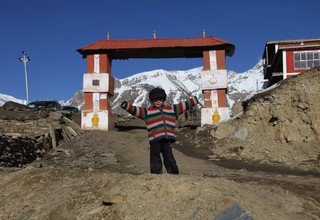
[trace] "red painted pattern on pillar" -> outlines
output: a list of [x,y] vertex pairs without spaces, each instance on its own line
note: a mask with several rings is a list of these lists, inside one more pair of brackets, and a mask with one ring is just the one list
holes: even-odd
[[[218,107],[227,107],[227,100],[226,93],[226,89],[219,89],[215,91],[217,91]],[[211,90],[206,90],[204,91],[203,92],[204,104],[204,108],[213,108],[212,103]]]
[[114,94],[114,87],[115,81],[114,76],[113,78],[110,74],[109,83],[109,93],[112,97]]
[[[226,55],[225,50],[217,50],[216,53],[217,65],[217,69],[226,69],[226,64],[225,57]],[[226,98],[227,90],[225,89],[218,89],[217,92],[218,103],[218,107],[227,107],[227,96]],[[204,108],[212,108],[211,91],[212,90],[205,90],[207,91],[203,91],[204,101]],[[203,70],[211,70],[210,63],[210,56],[209,51],[204,51],[203,54],[204,65]]]
[[[225,52],[225,50],[217,50],[216,53],[217,65],[217,69],[226,69]],[[227,99],[226,95],[227,91],[226,89],[219,89],[217,90],[218,102],[218,106],[221,107],[227,107]]]
[[106,93],[100,93],[99,108],[101,110],[111,110],[111,108],[110,104],[108,100],[109,100],[108,94]]
[[204,104],[204,108],[212,108],[211,94],[211,90],[204,90],[203,92]]
[[111,66],[112,60],[108,54],[100,54],[100,72],[103,73],[107,73],[111,74]]
[[93,110],[93,100],[92,102],[93,98],[93,93],[91,92],[86,92],[84,93],[85,103],[84,110]]
[[87,73],[93,73],[94,71],[94,55],[88,55],[87,58]]
[[226,69],[225,53],[225,50],[217,50],[216,53],[217,65],[217,69]]
[[219,89],[217,90],[218,102],[218,107],[227,107],[227,104],[226,99],[227,101],[226,93],[226,89]]
[[204,100],[204,108],[212,108],[212,101],[210,100]]
[[203,70],[210,70],[210,56],[209,51],[203,51]]

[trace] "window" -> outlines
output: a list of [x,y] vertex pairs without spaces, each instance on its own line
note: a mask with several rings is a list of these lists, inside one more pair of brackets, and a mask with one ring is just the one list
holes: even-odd
[[98,80],[94,79],[93,81],[92,79],[92,86],[99,86],[100,84],[100,80]]
[[294,52],[294,68],[297,69],[304,69],[311,68],[315,67],[320,66],[320,50],[316,51],[308,51]]

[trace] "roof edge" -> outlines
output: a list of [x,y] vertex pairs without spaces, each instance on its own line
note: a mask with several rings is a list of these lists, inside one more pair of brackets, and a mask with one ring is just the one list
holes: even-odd
[[[226,51],[226,55],[231,57],[234,53],[235,47],[236,46],[228,41],[224,40],[214,36],[205,36],[207,37],[186,38],[167,38],[147,39],[117,39],[111,40],[105,39],[96,41],[96,42],[89,44],[83,47],[76,50],[78,52],[84,57],[89,54],[93,53],[95,51],[100,51],[108,50],[108,48],[97,48],[95,49],[91,47],[93,47],[97,44],[101,44],[109,42],[112,43],[119,43],[124,42],[128,43],[128,42],[132,43],[137,42],[137,44],[142,41],[153,42],[170,41],[174,41],[181,40],[179,41],[190,40],[198,40],[205,39],[210,41],[211,40],[212,40],[218,43],[216,45],[212,45],[212,47],[218,47],[222,48]],[[205,45],[203,46],[207,46],[209,45]],[[133,48],[131,49],[135,49],[137,48]]]
[[305,42],[316,41],[320,41],[320,38],[301,38],[299,39],[291,39],[281,40],[277,40],[267,41],[266,44],[270,44],[285,43],[283,44],[290,43],[296,43]]

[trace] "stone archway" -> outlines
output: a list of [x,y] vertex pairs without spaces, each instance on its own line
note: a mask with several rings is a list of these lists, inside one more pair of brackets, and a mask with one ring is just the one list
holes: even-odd
[[114,79],[112,75],[112,60],[136,58],[196,58],[203,57],[203,69],[201,73],[201,79],[202,83],[201,87],[204,97],[204,107],[201,112],[201,125],[207,124],[218,123],[219,121],[214,121],[213,116],[218,114],[221,121],[229,118],[229,110],[226,97],[227,91],[227,81],[226,56],[232,56],[234,52],[235,46],[228,42],[215,37],[201,37],[199,38],[155,39],[146,39],[100,40],[77,50],[87,61],[87,70],[83,78],[83,90],[85,98],[84,110],[82,112],[82,129],[88,129],[111,130],[114,128],[114,122],[111,110],[110,98],[114,95]]

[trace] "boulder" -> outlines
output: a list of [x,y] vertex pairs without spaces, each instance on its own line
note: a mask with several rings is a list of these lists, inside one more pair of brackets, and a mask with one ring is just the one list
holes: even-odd
[[219,124],[215,129],[211,131],[211,135],[215,138],[217,139],[221,139],[232,136],[236,130],[236,129],[233,125],[225,123],[221,123],[223,124]]

